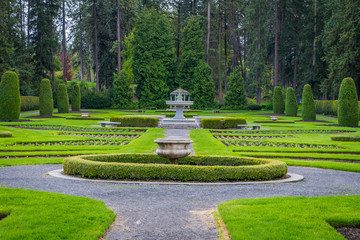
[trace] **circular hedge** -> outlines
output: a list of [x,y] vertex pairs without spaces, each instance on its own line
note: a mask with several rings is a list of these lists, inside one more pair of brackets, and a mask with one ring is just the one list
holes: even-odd
[[203,182],[226,181],[247,181],[268,180],[280,178],[285,176],[287,172],[287,167],[286,163],[274,160],[227,156],[206,156],[194,155],[179,159],[177,165],[171,164],[169,160],[161,157],[155,154],[125,154],[92,155],[71,157],[64,159],[63,164],[64,173],[70,175],[75,175],[88,178],[107,179],[138,180],[155,180],[178,181],[198,181]]

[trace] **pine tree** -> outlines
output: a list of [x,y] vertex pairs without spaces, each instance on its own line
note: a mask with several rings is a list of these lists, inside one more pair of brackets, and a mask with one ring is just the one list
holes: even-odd
[[169,21],[166,16],[161,14],[154,10],[150,10],[144,9],[142,12],[135,29],[134,34],[134,47],[133,70],[135,81],[138,85],[136,90],[139,101],[140,107],[156,107],[161,108],[166,107],[165,100],[168,99],[169,87],[173,87],[177,85],[174,82],[176,62],[174,51],[174,48],[172,32]]
[[117,108],[126,109],[132,108],[135,107],[132,100],[134,96],[133,92],[130,86],[132,82],[125,68],[120,71],[120,73],[118,77],[117,74],[114,74],[113,89],[113,106]]
[[191,16],[188,20],[187,24],[183,31],[183,36],[181,44],[181,50],[182,54],[181,59],[179,70],[179,82],[181,88],[188,90],[191,94],[194,89],[194,78],[195,68],[201,64],[201,61],[204,60],[204,52],[203,33],[200,22],[199,17]]
[[194,72],[194,86],[193,95],[194,103],[193,108],[197,109],[204,108],[209,108],[214,106],[215,88],[213,80],[212,82],[211,73],[211,68],[203,59],[195,69]]
[[241,68],[240,66],[237,66],[230,75],[229,80],[228,87],[228,91],[226,95],[225,96],[225,100],[224,105],[226,108],[233,109],[240,109],[247,104],[246,96],[244,92],[243,81],[242,75]]

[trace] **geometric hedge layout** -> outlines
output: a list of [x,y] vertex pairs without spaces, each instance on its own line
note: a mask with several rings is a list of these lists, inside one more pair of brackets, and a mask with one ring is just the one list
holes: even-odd
[[292,135],[228,135],[221,134],[217,135],[213,135],[215,138],[220,140],[227,139],[237,139],[254,140],[273,139],[286,138],[296,138]]
[[119,139],[135,139],[141,136],[142,135],[136,134],[132,135],[130,134],[108,134],[100,133],[96,134],[90,133],[76,133],[62,132],[57,135],[64,135],[77,136],[91,138],[102,138]]
[[5,125],[8,127],[20,128],[25,129],[47,130],[63,131],[67,131],[88,132],[102,132],[119,133],[123,133],[121,132],[128,133],[142,133],[146,132],[146,129],[139,129],[119,128],[104,128],[106,127],[101,128],[97,127],[98,128],[85,127],[87,128],[81,127],[64,126],[58,125],[33,125],[27,124],[29,125]]
[[251,141],[244,141],[224,140],[220,142],[227,146],[233,145],[232,146],[254,147],[273,147],[280,148],[278,147],[291,148],[302,148],[321,149],[341,149],[343,148],[338,146],[332,145],[321,145],[313,144],[293,143],[285,143],[271,142]]
[[349,133],[354,132],[356,131],[336,130],[324,130],[314,129],[312,130],[249,130],[251,131],[243,130],[229,130],[231,131],[224,130],[220,131],[218,130],[214,130],[210,131],[211,133],[216,134],[265,134],[330,134],[345,133]]
[[127,140],[119,141],[99,140],[76,140],[72,141],[59,141],[53,142],[55,141],[49,142],[23,142],[6,145],[9,146],[31,146],[35,147],[48,146],[79,146],[98,145],[104,146],[106,145],[113,146],[128,145],[130,141]]

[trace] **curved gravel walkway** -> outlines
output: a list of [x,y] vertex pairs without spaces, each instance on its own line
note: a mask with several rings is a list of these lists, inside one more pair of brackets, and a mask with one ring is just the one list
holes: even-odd
[[193,239],[218,239],[214,223],[209,216],[219,203],[233,199],[284,196],[319,196],[360,194],[360,174],[356,173],[311,168],[295,167],[289,167],[289,172],[296,173],[304,176],[306,180],[294,183],[247,185],[194,186],[184,185],[154,185],[122,184],[91,182],[56,178],[45,174],[50,171],[61,168],[60,165],[39,165],[35,166],[26,166],[4,167],[0,168],[0,187],[20,188],[54,192],[88,197],[104,201],[108,207],[114,210],[117,215],[117,219],[106,235],[105,239],[134,239],[138,240],[145,239],[170,239],[174,240]]

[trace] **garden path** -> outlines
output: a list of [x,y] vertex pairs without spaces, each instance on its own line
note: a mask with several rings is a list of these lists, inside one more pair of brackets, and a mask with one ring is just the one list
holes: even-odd
[[106,235],[104,239],[132,239],[141,240],[164,239],[181,240],[185,239],[200,240],[218,239],[215,225],[212,221],[210,213],[221,203],[228,200],[242,198],[253,198],[283,196],[324,196],[360,194],[360,174],[356,173],[312,168],[296,167],[289,167],[289,172],[302,175],[306,178],[303,182],[275,184],[240,185],[157,185],[127,184],[107,183],[70,180],[48,176],[47,172],[61,168],[61,165],[32,165],[26,166],[0,167],[0,186],[4,187],[30,189],[82,196],[101,200],[118,215],[117,219]]

